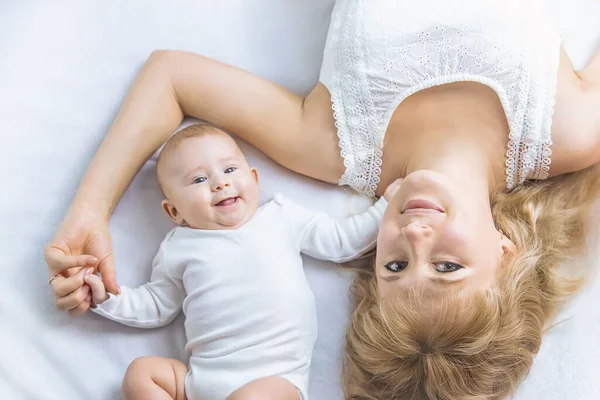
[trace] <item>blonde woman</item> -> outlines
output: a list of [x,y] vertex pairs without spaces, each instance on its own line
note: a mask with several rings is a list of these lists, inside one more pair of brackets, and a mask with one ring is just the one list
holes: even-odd
[[98,268],[109,291],[118,293],[107,220],[139,168],[188,115],[203,119],[250,142],[284,167],[316,179],[348,186],[375,197],[398,177],[406,178],[385,213],[373,266],[360,273],[354,286],[357,304],[347,336],[344,392],[349,399],[429,398],[434,399],[498,399],[512,392],[528,371],[539,348],[544,329],[559,306],[578,288],[582,280],[562,273],[560,263],[583,252],[585,214],[599,189],[600,133],[600,58],[598,54],[582,72],[574,72],[542,0],[338,0],[333,13],[319,82],[306,98],[241,70],[195,54],[178,51],[153,52],[132,87],[114,123],[88,169],[66,218],[45,251],[58,308],[78,315],[91,305],[88,298],[72,268],[89,264]]

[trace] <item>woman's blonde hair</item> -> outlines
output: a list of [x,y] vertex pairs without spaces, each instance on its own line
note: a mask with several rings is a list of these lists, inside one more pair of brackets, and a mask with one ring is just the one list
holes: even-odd
[[527,374],[540,347],[544,330],[561,305],[582,286],[587,268],[578,268],[565,262],[584,254],[586,238],[586,221],[600,187],[600,165],[583,171],[525,185],[509,193],[500,192],[492,195],[492,211],[496,225],[516,244],[517,252],[502,267],[496,285],[476,294],[450,293],[434,298],[426,288],[414,288],[383,300],[378,298],[376,282],[371,266],[359,272],[353,286],[356,305],[347,335],[344,383],[346,399],[382,400],[407,399],[461,400],[466,399],[501,399],[510,394]]

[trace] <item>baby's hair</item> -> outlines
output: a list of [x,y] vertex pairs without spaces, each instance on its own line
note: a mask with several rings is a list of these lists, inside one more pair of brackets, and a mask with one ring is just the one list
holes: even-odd
[[158,157],[156,167],[156,172],[158,184],[163,194],[165,194],[164,187],[161,176],[161,172],[164,167],[165,161],[168,157],[168,155],[172,153],[185,141],[192,138],[199,138],[214,134],[223,134],[228,135],[220,129],[210,125],[194,124],[179,131],[170,137],[163,147]]

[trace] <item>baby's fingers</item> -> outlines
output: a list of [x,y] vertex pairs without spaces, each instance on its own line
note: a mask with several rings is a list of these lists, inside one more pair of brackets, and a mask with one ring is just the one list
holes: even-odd
[[86,275],[84,279],[87,284],[91,287],[92,293],[92,299],[95,304],[101,304],[108,299],[106,290],[104,284],[102,280],[99,276],[91,274],[92,275]]
[[394,192],[398,190],[402,184],[404,179],[403,178],[399,178],[397,179],[389,185],[389,188]]
[[388,202],[390,201],[401,186],[403,182],[403,178],[398,178],[387,187],[384,193],[384,197]]

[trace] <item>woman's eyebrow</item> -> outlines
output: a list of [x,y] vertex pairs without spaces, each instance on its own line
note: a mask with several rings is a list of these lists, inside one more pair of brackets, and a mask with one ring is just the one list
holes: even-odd
[[398,274],[392,274],[388,275],[378,275],[380,279],[384,280],[388,282],[392,282],[397,280],[401,277],[398,276]]
[[457,284],[465,280],[465,277],[458,279],[451,279],[439,277],[431,277],[430,280],[431,281],[435,283],[446,285],[452,285]]
[[[439,277],[432,277],[428,279],[435,283],[443,285],[454,285],[464,281],[465,277],[458,279],[450,279]],[[388,282],[393,282],[399,280],[401,277],[397,274],[391,274],[389,275],[378,275],[380,279],[384,280]]]

